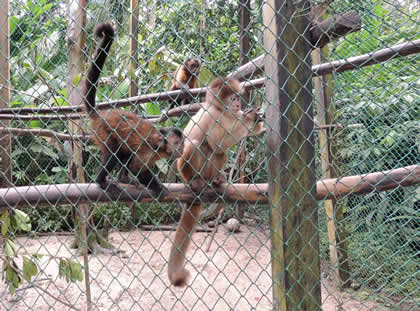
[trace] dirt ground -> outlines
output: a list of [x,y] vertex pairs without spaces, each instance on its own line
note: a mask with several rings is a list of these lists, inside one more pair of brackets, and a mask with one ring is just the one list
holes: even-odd
[[[227,232],[221,225],[209,252],[205,252],[209,239],[209,233],[195,233],[192,247],[187,256],[190,261],[186,264],[192,275],[188,288],[172,288],[167,278],[167,260],[174,232],[145,231],[117,232],[112,233],[110,240],[114,245],[126,251],[126,256],[90,255],[89,262],[92,302],[93,310],[223,310],[243,311],[248,310],[272,310],[271,268],[270,263],[270,247],[268,233],[259,229],[245,228],[239,233],[234,234]],[[41,259],[42,274],[36,277],[36,288],[25,282],[12,297],[4,284],[0,281],[0,310],[70,310],[70,308],[48,296],[44,291],[79,310],[86,310],[85,282],[69,283],[58,277],[58,261],[48,259],[47,255]],[[331,281],[324,271],[322,285],[322,307],[324,311],[388,310],[367,300],[363,302],[355,299],[361,297],[356,293],[341,293],[335,289]],[[19,238],[19,242],[22,246],[19,253],[30,252],[65,257],[70,257],[75,251],[68,249],[72,236],[49,236],[35,239]],[[81,262],[84,258],[78,257]]]

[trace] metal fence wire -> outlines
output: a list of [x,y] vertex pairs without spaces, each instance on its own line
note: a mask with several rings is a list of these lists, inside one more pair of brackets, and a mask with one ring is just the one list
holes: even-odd
[[[0,310],[291,310],[420,310],[420,184],[419,3],[415,0],[366,0],[166,1],[0,0],[0,195],[1,257]],[[94,34],[99,24],[110,23],[115,33],[112,41],[109,28]],[[92,111],[86,111],[87,102],[96,97],[96,104]],[[107,55],[103,69],[95,60]],[[95,87],[95,74],[88,75],[90,69],[101,75]]]

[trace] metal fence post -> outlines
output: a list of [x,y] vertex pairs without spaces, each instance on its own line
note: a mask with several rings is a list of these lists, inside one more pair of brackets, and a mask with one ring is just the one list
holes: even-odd
[[264,47],[267,52],[265,59],[265,69],[267,78],[266,89],[266,97],[269,104],[266,112],[268,129],[269,191],[271,206],[270,219],[271,225],[273,297],[274,310],[321,310],[321,301],[317,204],[315,200],[314,137],[312,98],[311,51],[309,36],[309,1],[275,0],[268,0],[263,7],[264,33]]

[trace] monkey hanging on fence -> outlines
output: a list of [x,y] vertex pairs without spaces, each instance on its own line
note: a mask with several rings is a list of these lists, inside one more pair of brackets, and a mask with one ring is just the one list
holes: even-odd
[[107,181],[106,177],[119,163],[123,170],[127,170],[137,177],[137,181],[150,189],[153,195],[158,197],[165,189],[149,169],[157,161],[163,158],[167,159],[172,156],[178,157],[182,154],[183,146],[183,134],[178,128],[155,128],[152,123],[144,119],[138,114],[120,109],[111,109],[97,112],[95,102],[97,83],[114,38],[114,30],[111,24],[104,23],[96,26],[95,35],[102,39],[98,47],[92,63],[87,74],[82,92],[85,99],[84,103],[92,123],[93,138],[101,152],[101,165],[96,180],[100,187],[114,195],[118,195],[122,191],[118,185]]
[[[245,111],[241,111],[241,103],[238,95],[240,91],[240,84],[237,80],[225,78],[218,78],[211,82],[207,92],[205,104],[189,122],[184,130],[185,139],[183,156],[178,159],[177,166],[181,176],[194,192],[198,194],[206,187],[212,185],[217,186],[226,181],[222,171],[227,159],[227,151],[233,146],[249,135],[258,135],[264,131],[263,123],[258,114],[259,108],[252,108]],[[176,286],[184,286],[188,280],[189,272],[184,268],[185,258],[195,225],[199,219],[203,204],[195,202],[185,205],[181,219],[176,231],[174,242],[171,249],[170,260],[168,267],[168,276],[171,283]]]
[[[174,78],[170,87],[168,91],[180,90],[182,89],[187,90],[199,87],[198,86],[198,78],[200,71],[201,61],[196,58],[188,58],[184,63],[179,65],[177,69],[174,73]],[[172,109],[175,106],[186,105],[190,103],[192,99],[187,99],[182,100],[178,99],[171,100],[168,110]]]

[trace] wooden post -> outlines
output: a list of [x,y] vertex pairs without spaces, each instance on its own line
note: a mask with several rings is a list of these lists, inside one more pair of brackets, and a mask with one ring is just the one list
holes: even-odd
[[[327,224],[329,241],[330,257],[330,262],[334,272],[334,279],[338,287],[347,287],[349,282],[349,270],[346,245],[344,240],[347,236],[345,229],[342,224],[343,218],[343,214],[340,208],[336,208],[334,200],[329,199],[325,201],[325,206],[327,217]],[[334,84],[330,74],[322,76],[315,77],[315,94],[317,105],[317,115],[320,128],[327,124],[334,124],[334,109],[331,105],[331,101]],[[333,147],[330,142],[332,130],[327,128],[319,130],[319,142],[321,161],[322,178],[327,179],[338,177],[337,176],[333,163]],[[327,53],[327,49],[325,46],[322,50],[318,49],[314,50],[313,55],[313,62],[316,64],[321,64],[322,54]],[[337,235],[338,227],[342,228],[340,235]],[[340,252],[337,248],[338,243],[340,246]]]
[[[329,244],[330,261],[333,272],[333,278],[338,288],[347,287],[350,285],[350,280],[348,259],[346,243],[347,233],[342,223],[344,218],[342,208],[335,206],[335,200],[329,199],[325,201],[325,208],[327,216],[327,224]],[[334,91],[334,81],[331,74],[314,77],[315,99],[317,106],[318,125],[321,127],[328,124],[335,124],[335,112],[331,101]],[[337,175],[333,161],[335,151],[333,145],[330,141],[333,131],[327,128],[319,130],[319,145],[321,161],[322,179],[336,178]],[[323,56],[328,55],[328,46],[315,49],[312,54],[313,65],[317,65],[322,64]],[[326,10],[319,10],[317,15],[313,17],[313,22],[319,23],[321,22]],[[340,227],[340,234],[336,233]],[[338,244],[340,247],[340,252],[337,248]]]
[[[239,67],[249,62],[250,41],[249,30],[250,19],[251,1],[249,0],[240,0],[240,13],[239,11],[240,19],[240,46]],[[246,151],[247,141],[245,137],[240,143],[237,150],[240,150],[240,156],[237,163],[238,167],[239,175],[239,183],[245,183],[245,176],[243,166],[246,160]],[[250,96],[250,90],[243,93],[241,103],[241,107],[244,111],[248,107]],[[243,219],[246,210],[249,206],[242,204],[238,204],[236,210],[237,217],[241,220]]]
[[[69,46],[68,73],[67,81],[66,85],[69,96],[69,104],[72,106],[81,106],[83,99],[81,96],[80,89],[74,85],[75,78],[84,72],[84,49],[86,41],[86,34],[85,29],[87,22],[87,17],[86,13],[88,2],[87,0],[69,0],[69,24],[67,32],[67,41]],[[87,305],[87,310],[91,310],[91,298],[90,281],[88,259],[88,231],[87,220],[89,209],[89,204],[78,204],[77,207],[79,211],[80,227],[79,231],[80,235],[75,237],[75,243],[79,244],[81,251],[83,255]],[[71,145],[71,151],[72,157],[69,162],[69,174],[72,182],[86,182],[86,176],[83,165],[83,146],[81,142],[74,140]],[[85,131],[86,126],[84,120],[74,121],[70,120],[69,129],[72,134],[78,134]],[[76,204],[73,207],[73,217],[76,222]]]
[[[138,89],[136,71],[138,67],[138,37],[139,29],[138,25],[139,11],[139,0],[130,0],[130,23],[129,28],[130,38],[130,51],[129,74],[130,83],[129,86],[129,97],[138,96]],[[132,227],[135,227],[136,222],[135,211],[136,205],[133,201],[130,205],[131,217]]]
[[130,48],[129,77],[130,81],[129,90],[129,97],[133,97],[138,95],[138,87],[137,82],[136,71],[138,67],[138,29],[139,7],[139,0],[130,0],[130,23],[129,27],[130,39],[129,38]]
[[271,239],[272,248],[271,252],[273,287],[273,310],[321,310],[321,297],[317,206],[315,198],[314,135],[312,97],[311,51],[309,25],[309,1],[277,0],[267,0],[263,7],[264,34],[265,64],[267,80],[266,85],[266,99],[269,104],[267,109],[269,186]]
[[[10,102],[10,69],[9,58],[10,54],[9,31],[9,20],[8,16],[9,8],[9,0],[0,0],[0,108],[8,107]],[[11,144],[11,135],[7,132],[0,137],[0,160],[1,164],[0,169],[0,188],[9,187],[13,185],[12,177]],[[9,127],[10,121],[0,121],[0,126]]]

